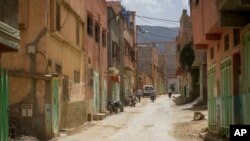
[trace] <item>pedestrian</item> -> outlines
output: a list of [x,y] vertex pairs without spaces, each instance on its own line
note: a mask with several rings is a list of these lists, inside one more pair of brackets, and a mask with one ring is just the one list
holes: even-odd
[[137,92],[138,101],[140,102],[140,101],[142,94],[142,90],[140,89],[138,89]]
[[168,91],[169,98],[171,98],[172,90],[170,87]]

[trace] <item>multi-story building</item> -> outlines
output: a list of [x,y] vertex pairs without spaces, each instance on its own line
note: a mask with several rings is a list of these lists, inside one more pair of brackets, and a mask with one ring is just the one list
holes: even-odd
[[[18,22],[18,0],[15,0],[11,1],[0,1],[0,7],[1,11],[0,12],[0,62],[2,62],[2,61],[1,56],[7,53],[8,52],[13,52],[17,53],[19,49],[19,42],[20,38]],[[9,133],[8,135],[9,128],[8,123],[9,115],[8,111],[9,107],[9,98],[8,91],[11,86],[9,86],[8,79],[9,75],[8,74],[8,70],[2,66],[2,63],[0,65],[0,108],[1,117],[0,124],[0,139],[3,141],[8,141],[9,139]],[[8,64],[13,62],[11,60],[7,60]]]
[[147,84],[151,84],[156,88],[154,89],[158,90],[158,82],[159,82],[158,78],[159,70],[158,61],[159,61],[158,57],[158,52],[154,44],[146,44],[148,45],[138,46],[138,69],[139,77],[141,78],[140,83],[140,88],[143,88],[143,85]]
[[[9,119],[12,124],[13,128],[10,133],[11,136],[19,135],[32,135],[44,140],[58,135],[60,130],[64,128],[70,128],[78,126],[86,121],[85,84],[85,52],[86,48],[85,43],[85,27],[84,25],[86,16],[85,12],[85,2],[80,0],[68,1],[45,0],[37,1],[28,1],[24,0],[22,1],[6,1],[11,8],[8,9],[5,4],[0,4],[7,12],[9,18],[19,18],[18,24],[14,23],[17,28],[19,24],[20,34],[20,45],[19,52],[2,54],[1,63],[4,68],[8,69],[9,75]],[[13,8],[18,6],[18,16],[16,15],[17,9]],[[10,28],[12,34],[15,30]],[[10,15],[15,12],[14,16]]]
[[196,49],[201,49],[206,51],[207,59],[208,92],[209,128],[210,131],[220,133],[229,136],[229,124],[250,124],[249,105],[249,96],[250,98],[249,89],[250,84],[249,82],[250,78],[248,72],[250,72],[249,56],[250,51],[249,48],[249,16],[246,16],[250,10],[249,5],[249,1],[239,0],[240,1],[226,0],[219,1],[217,0],[191,0],[190,3],[192,16],[193,26],[194,45]]
[[[205,104],[207,99],[206,86],[206,75],[206,66],[205,53],[204,51],[196,50],[193,46],[192,24],[191,17],[187,14],[187,10],[183,10],[182,17],[181,15],[180,22],[180,32],[176,39],[177,39],[177,60],[178,64],[177,73],[179,77],[180,82],[180,86],[181,92],[184,96],[189,97],[192,99],[200,96],[201,99]],[[182,70],[180,62],[180,54],[183,48],[190,43],[192,49],[194,52],[195,59],[194,60],[190,70],[186,72],[185,70]]]
[[137,39],[136,34],[137,31],[136,30],[135,11],[128,11],[123,8],[123,9],[122,13],[124,18],[123,23],[123,30],[124,44],[124,48],[122,51],[123,53],[122,58],[123,62],[122,75],[122,87],[121,92],[124,97],[128,97],[129,95],[133,95],[137,84],[136,81],[136,71],[137,67],[136,60],[136,50],[137,46],[136,39]]
[[128,11],[122,7],[121,2],[117,1],[108,1],[108,27],[109,31],[108,40],[108,52],[109,72],[110,76],[108,84],[110,97],[113,99],[120,100],[124,102],[125,98],[133,94],[134,90],[136,86],[136,56],[135,54],[136,50],[136,44],[135,11]]
[[179,80],[176,75],[177,62],[173,60],[176,60],[176,42],[167,42],[165,45],[165,49],[164,53],[166,56],[166,71],[165,69],[167,83],[166,87],[166,91],[167,90],[171,88],[174,94],[175,93],[180,93],[179,88],[180,87],[179,84]]
[[167,70],[166,72],[167,68],[167,64],[166,60],[167,62],[166,55],[164,53],[160,53],[162,54],[159,54],[158,61],[159,65],[158,63],[159,67],[158,78],[159,78],[158,87],[157,93],[160,94],[166,94],[167,90],[166,88],[167,86],[167,72],[166,74]]
[[187,14],[187,10],[185,9],[184,9],[181,16],[180,21],[180,29],[179,34],[176,39],[177,47],[176,53],[177,65],[178,65],[177,68],[176,72],[177,76],[179,79],[180,88],[180,92],[182,95],[186,97],[190,97],[193,90],[192,89],[192,77],[190,72],[186,72],[183,70],[182,70],[180,62],[180,53],[181,51],[185,46],[186,45],[192,42],[192,30],[191,17]]
[[108,90],[108,98],[111,99],[116,100],[120,100],[121,96],[122,98],[120,90],[121,84],[121,75],[123,67],[123,61],[124,47],[123,26],[123,20],[121,12],[122,12],[122,6],[120,1],[109,1],[108,3],[107,1],[108,7],[108,18],[107,16],[108,22],[108,31],[109,29],[108,38],[108,65],[109,69]]
[[107,53],[107,33],[108,29],[107,24],[107,4],[105,0],[88,0],[84,1],[86,5],[87,15],[87,20],[86,25],[87,23],[86,48],[87,56],[86,54],[87,63],[87,82],[88,82],[86,90],[87,90],[86,96],[86,100],[88,101],[88,110],[89,112],[93,111],[94,116],[95,115],[101,112],[105,112],[106,107],[107,95],[108,68]]

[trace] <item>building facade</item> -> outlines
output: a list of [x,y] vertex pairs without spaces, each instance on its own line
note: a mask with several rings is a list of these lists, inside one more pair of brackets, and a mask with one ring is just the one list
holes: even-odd
[[134,94],[136,87],[137,83],[136,78],[136,71],[137,67],[136,56],[137,45],[136,28],[136,19],[135,21],[136,12],[134,11],[128,11],[124,9],[123,9],[122,13],[124,18],[123,21],[123,28],[124,46],[122,58],[123,62],[122,75],[122,87],[121,92],[124,97],[125,98],[129,96]]
[[177,48],[176,53],[177,65],[176,74],[179,80],[180,92],[184,97],[190,97],[193,91],[192,86],[192,77],[190,72],[187,72],[181,68],[180,57],[181,50],[188,44],[192,42],[192,30],[191,17],[187,14],[187,10],[183,10],[180,20],[180,29],[179,34],[176,38]]
[[87,17],[87,25],[86,46],[86,50],[87,54],[86,58],[88,61],[87,66],[87,81],[88,83],[86,89],[87,90],[86,97],[89,105],[88,110],[91,114],[92,110],[94,112],[90,115],[95,115],[101,112],[105,112],[106,107],[107,95],[108,70],[107,55],[107,33],[108,29],[107,24],[107,4],[105,0],[88,0],[84,2],[86,2]]
[[85,23],[84,2],[80,0],[70,1],[58,1],[54,0],[48,1],[24,1],[18,2],[18,24],[20,31],[20,48],[18,53],[7,53],[2,55],[1,62],[2,66],[9,70],[9,119],[14,125],[13,133],[10,133],[11,136],[19,135],[32,135],[42,139],[46,139],[51,138],[59,134],[60,129],[76,127],[82,124],[86,121],[85,92],[85,53],[84,34],[85,30],[84,23]]
[[[0,1],[0,10],[1,8],[0,16],[0,62],[2,61],[1,56],[6,53],[10,52],[14,52],[17,53],[20,47],[19,40],[20,42],[20,35],[18,23],[18,0],[15,0],[11,1]],[[9,120],[9,115],[8,111],[9,107],[9,94],[8,92],[10,87],[8,81],[9,73],[8,75],[8,70],[2,66],[2,62],[0,65],[0,108],[1,117],[0,124],[0,140],[3,141],[8,141],[9,139],[9,124],[8,126]],[[8,59],[8,63],[12,62]]]
[[122,10],[122,6],[120,2],[118,1],[109,1],[108,4],[108,31],[109,29],[108,36],[108,65],[109,69],[108,90],[108,98],[110,99],[117,100],[121,100],[122,95],[120,90],[121,84],[121,74],[123,67],[123,53],[124,47],[123,26],[123,21],[121,12]]
[[138,86],[142,86],[141,89],[143,89],[143,85],[149,85],[149,84],[153,85],[156,90],[158,91],[159,86],[158,85],[159,80],[158,75],[159,69],[158,60],[159,62],[158,56],[159,58],[158,52],[154,44],[148,44],[144,46],[138,46],[138,69],[139,77],[142,79],[139,79],[140,85]]
[[249,39],[248,41],[249,33],[249,16],[244,16],[241,12],[247,15],[250,9],[248,1],[240,0],[239,1],[227,0],[220,1],[216,0],[207,1],[203,0],[195,1],[190,1],[192,17],[192,21],[196,21],[193,25],[193,30],[194,44],[196,49],[206,50],[207,60],[208,93],[209,127],[210,131],[229,136],[229,128],[230,124],[249,124],[250,119],[249,112],[249,107],[247,103],[249,103],[249,74],[248,76],[249,68]]

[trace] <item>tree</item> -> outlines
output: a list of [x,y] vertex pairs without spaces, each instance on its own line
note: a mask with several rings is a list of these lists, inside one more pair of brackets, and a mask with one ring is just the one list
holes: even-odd
[[193,48],[192,50],[192,45],[193,44],[189,43],[187,44],[181,49],[180,56],[180,62],[182,70],[186,71],[186,72],[191,70],[191,67],[193,63],[195,58],[195,54]]

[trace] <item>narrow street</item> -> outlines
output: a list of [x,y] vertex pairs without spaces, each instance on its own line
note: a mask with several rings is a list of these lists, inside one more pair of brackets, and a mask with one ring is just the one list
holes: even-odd
[[[125,108],[125,112],[110,116],[101,121],[95,121],[91,122],[91,126],[79,133],[70,136],[57,138],[52,141],[80,141],[84,140],[89,141],[142,141],[175,141],[179,140],[192,141],[198,140],[198,138],[185,137],[181,137],[181,135],[186,133],[175,133],[178,132],[186,132],[184,127],[181,128],[181,130],[176,131],[175,125],[180,124],[191,121],[193,117],[193,111],[189,110],[184,110],[192,105],[176,106],[173,101],[166,96],[158,96],[155,102],[152,103],[149,98],[145,98],[135,107],[129,107]],[[205,125],[207,121],[203,119],[201,126]]]

